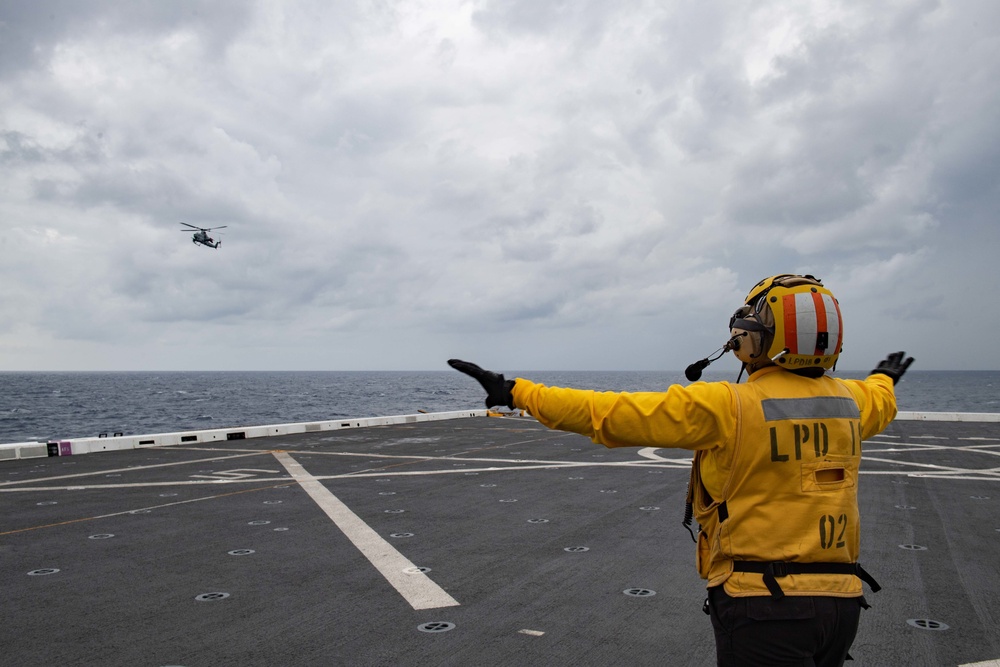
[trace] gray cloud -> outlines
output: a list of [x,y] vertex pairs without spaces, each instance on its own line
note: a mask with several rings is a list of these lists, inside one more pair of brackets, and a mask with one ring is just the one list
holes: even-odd
[[[997,317],[978,303],[977,293],[1000,282],[993,255],[998,247],[998,60],[991,48],[999,8],[984,0],[961,10],[934,2],[880,5],[713,2],[669,6],[638,0],[615,4],[440,0],[422,5],[300,2],[75,3],[50,1],[0,6],[0,367],[14,368],[437,368],[447,356],[465,355],[513,368],[680,368],[722,344],[729,315],[759,277],[791,270],[823,277],[845,307],[848,352],[842,366],[865,368],[891,348],[910,346],[926,368],[978,368]],[[177,222],[224,228],[219,251],[192,245]]]
[[83,3],[72,0],[46,0],[42,2],[4,2],[0,9],[0,78],[26,70],[44,69],[57,48],[78,40],[99,39],[103,36],[126,33],[149,37],[181,30],[197,31],[209,53],[220,53],[233,37],[241,32],[249,17],[250,5],[236,0],[178,0],[166,3],[153,1],[120,3],[109,0],[93,0]]

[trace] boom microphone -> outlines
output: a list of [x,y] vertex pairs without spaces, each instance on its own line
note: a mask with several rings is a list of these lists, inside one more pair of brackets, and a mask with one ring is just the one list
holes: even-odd
[[706,368],[712,363],[710,359],[706,358],[689,365],[685,371],[686,380],[693,382],[699,380],[704,369]]
[[708,367],[711,363],[720,358],[727,352],[739,348],[739,339],[749,334],[744,332],[732,336],[729,341],[712,356],[701,360],[689,365],[685,371],[685,377],[692,382],[699,380],[704,369]]

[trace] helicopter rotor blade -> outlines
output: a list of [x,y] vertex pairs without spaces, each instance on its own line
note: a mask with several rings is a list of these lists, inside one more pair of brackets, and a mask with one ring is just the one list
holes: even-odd
[[[188,227],[192,230],[196,230],[204,232],[214,231],[213,230],[226,228],[228,226],[223,226],[211,228],[203,228],[192,225],[188,223],[181,222],[180,224],[184,225]],[[183,231],[187,232],[191,230],[183,230],[183,229],[179,231]]]

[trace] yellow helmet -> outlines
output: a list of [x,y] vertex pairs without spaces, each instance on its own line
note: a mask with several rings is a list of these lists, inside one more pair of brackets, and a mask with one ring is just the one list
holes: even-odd
[[731,338],[734,355],[750,367],[759,367],[769,361],[793,371],[816,369],[809,374],[819,374],[834,367],[842,350],[843,338],[842,318],[837,300],[821,281],[810,275],[779,274],[765,279],[756,284],[746,297],[745,305],[736,311],[730,321]]

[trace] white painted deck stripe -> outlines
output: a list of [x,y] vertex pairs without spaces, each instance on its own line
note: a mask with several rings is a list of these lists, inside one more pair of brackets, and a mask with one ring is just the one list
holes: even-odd
[[310,474],[286,452],[274,452],[275,457],[289,473],[362,553],[415,610],[459,606],[458,602],[422,572],[413,572],[415,566],[354,513],[318,480]]

